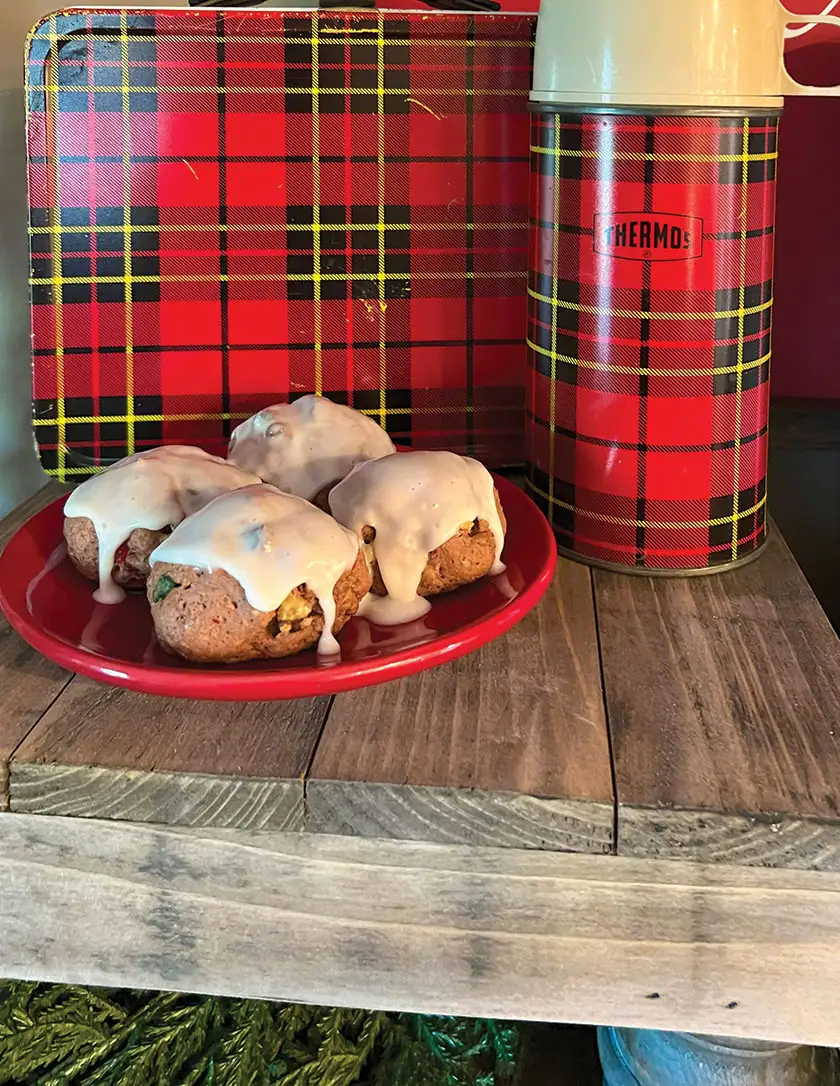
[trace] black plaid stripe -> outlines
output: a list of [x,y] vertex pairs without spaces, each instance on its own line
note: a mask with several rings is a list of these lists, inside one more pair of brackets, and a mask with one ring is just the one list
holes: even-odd
[[[576,360],[578,353],[578,334],[580,322],[580,312],[578,308],[554,306],[537,298],[531,293],[528,298],[529,326],[538,346]],[[531,277],[534,292],[577,307],[581,300],[581,285],[579,281],[567,279],[554,279],[550,276],[534,272]],[[555,380],[572,387],[578,383],[579,367],[575,364],[557,359],[554,363]],[[548,355],[534,352],[531,362],[538,372],[550,378],[552,372],[552,361]]]
[[[639,366],[641,371],[638,382],[638,419],[639,443],[642,448],[647,445],[647,426],[649,383],[651,324],[649,316],[640,318],[639,335]],[[646,559],[646,536],[645,523],[648,504],[646,494],[647,455],[638,455],[637,479],[636,522],[636,566],[644,566]],[[645,119],[645,154],[650,157],[646,159],[643,169],[644,190],[643,211],[649,215],[653,208],[654,170],[653,156],[656,149],[656,137],[655,120],[652,116]],[[643,266],[642,286],[640,294],[640,308],[643,313],[651,312],[651,265],[647,261]]]
[[[758,506],[754,513],[739,520],[738,555],[742,557],[752,553],[762,545],[766,538],[766,478],[762,478],[757,485],[748,487],[739,491],[737,506],[739,510],[753,509]],[[710,525],[709,532],[710,565],[724,565],[731,562],[731,550],[732,526],[730,518],[726,523]],[[732,517],[735,509],[734,494],[711,499],[709,506],[709,521]]]
[[[740,185],[742,181],[743,165],[741,159],[744,149],[743,128],[734,125],[720,132],[718,147],[720,155],[738,156],[729,161],[718,163],[718,179],[722,185]],[[752,126],[747,138],[747,154],[751,156],[764,155],[775,156],[777,152],[777,123],[774,118],[756,122],[758,127]],[[776,177],[776,157],[769,157],[765,160],[749,161],[747,165],[747,182],[773,181]]]
[[[385,394],[386,428],[389,434],[400,434],[406,431],[413,400],[413,391],[409,389],[388,389]],[[357,410],[369,413],[377,413],[380,408],[380,390],[354,390],[351,406]]]
[[[31,239],[31,252],[34,278],[123,278],[125,262],[124,208],[120,207],[100,207],[92,210],[88,207],[68,206],[55,213],[43,208],[31,208],[30,224],[33,228],[60,225],[59,245],[62,256],[60,269],[55,267],[52,252],[52,239],[49,233],[34,233]],[[132,272],[135,277],[160,277],[161,269],[159,256],[160,240],[158,231],[149,228],[159,224],[159,208],[143,205],[131,208],[130,223],[132,229],[129,234],[132,257]],[[90,304],[93,299],[101,303],[126,302],[125,283],[64,283],[61,287],[61,301],[66,304],[75,303]],[[160,282],[132,282],[131,299],[135,302],[160,302]],[[56,287],[36,283],[32,288],[32,304],[47,304],[56,300]]]
[[[574,484],[568,480],[553,479],[532,462],[528,466],[527,482],[530,495],[549,520],[554,530],[569,547],[575,532],[575,516],[576,496]],[[547,498],[548,493],[552,493],[553,502]]]
[[552,152],[561,152],[557,166],[555,166],[555,154],[542,154],[537,150],[532,150],[531,159],[532,169],[545,176],[554,178],[557,169],[557,176],[562,179],[581,179],[583,171],[583,125],[576,122],[572,114],[564,114],[562,127],[548,123],[537,123],[535,114],[535,122],[532,126],[532,142],[535,148]]
[[[72,15],[60,15],[56,21],[58,34],[66,33],[69,40],[57,43],[56,58],[60,87],[57,95],[59,111],[65,113],[87,113],[90,108],[88,86],[91,80],[97,91],[93,96],[93,109],[98,113],[123,113],[124,48],[120,41],[107,40],[106,34],[91,42],[79,31]],[[155,30],[154,16],[134,15],[126,27],[128,38],[128,99],[131,112],[154,114],[158,110],[157,77],[157,51],[155,43],[130,40],[139,37],[145,37]],[[45,98],[32,94],[29,107],[43,110]]]
[[[378,298],[379,243],[378,208],[373,205],[357,205],[321,204],[319,208],[320,269],[329,276],[364,276],[369,278],[323,278],[320,283],[320,296],[323,301],[343,301],[349,298],[358,300]],[[411,208],[407,205],[388,205],[385,209],[385,226],[384,235],[386,280],[384,290],[386,299],[405,298],[411,288]],[[314,270],[314,211],[310,205],[289,205],[286,210],[285,243],[289,253],[287,260],[288,271],[295,275],[312,275]],[[314,284],[313,280],[288,280],[287,295],[290,300],[314,300]]]
[[[346,100],[340,93],[319,96],[318,111],[323,114],[341,114],[347,110],[352,114],[377,114],[379,106],[378,83],[378,49],[376,44],[360,42],[349,46],[350,68],[346,64],[345,46],[334,41],[335,30],[343,33],[346,25],[340,20],[322,19],[320,23],[320,34],[325,40],[319,44],[319,87],[334,90],[363,91],[370,89],[371,94],[349,93]],[[401,41],[411,36],[411,25],[408,19],[390,19],[383,25],[384,40],[394,42],[383,47],[383,88],[389,91],[405,90],[405,95],[385,94],[383,109],[387,115],[408,115],[410,111],[410,47]],[[313,110],[312,55],[308,45],[291,42],[283,46],[286,88],[285,103],[286,113],[311,115]],[[288,18],[286,22],[288,38],[308,38],[312,32],[312,21],[307,18]]]
[[[587,434],[582,434],[569,427],[555,425],[553,433],[570,438],[582,444],[633,452],[714,452],[734,449],[736,445],[735,438],[699,443],[663,444],[654,442],[624,441]],[[768,427],[766,423],[753,432],[744,434],[738,443],[743,448],[765,437],[768,432]],[[549,422],[536,414],[532,409],[527,408],[528,423],[549,433],[550,429]]]
[[[68,467],[89,468],[92,472],[99,466],[124,458],[129,453],[127,439],[128,422],[124,421],[102,421],[114,416],[126,416],[126,402],[124,397],[102,396],[96,400],[92,397],[69,397],[65,399],[65,415],[71,419],[88,419],[83,422],[66,422],[65,427],[65,452]],[[58,466],[58,425],[39,425],[37,431],[42,467],[47,471],[56,470]],[[133,424],[136,449],[151,448],[161,444],[163,437],[163,421],[136,420]],[[135,399],[135,411],[138,416],[161,416],[164,402],[160,396],[143,396]],[[33,405],[35,419],[41,422],[56,418],[56,401],[35,400]],[[78,471],[73,478],[80,478]]]
[[[771,305],[773,287],[772,280],[748,286],[744,290],[744,309],[751,309],[766,305],[759,312],[747,313],[742,317],[736,316],[716,319],[715,326],[714,368],[731,371],[714,375],[713,388],[715,395],[735,394],[738,384],[738,374],[732,370],[740,361],[745,368],[741,372],[741,391],[745,392],[769,381],[770,365],[772,309]],[[716,311],[738,310],[740,303],[740,291],[736,289],[722,289],[715,293]],[[749,365],[760,360],[765,359],[760,365]],[[739,330],[742,326],[742,334],[739,342]]]

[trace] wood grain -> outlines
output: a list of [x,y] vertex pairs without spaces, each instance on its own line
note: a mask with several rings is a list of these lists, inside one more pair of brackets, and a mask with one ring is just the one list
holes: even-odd
[[310,761],[329,705],[327,698],[269,703],[218,703],[158,698],[113,688],[77,676],[14,754],[10,768],[9,793],[12,811],[199,825],[237,826],[243,828],[299,829],[303,827],[303,778]]
[[[71,674],[46,660],[26,644],[9,626],[4,616],[0,613],[0,737],[0,812],[8,809],[8,760],[14,749],[71,679]],[[65,488],[53,483],[45,487],[11,514],[0,522],[0,550],[4,547],[16,530],[32,515],[64,492]]]
[[538,607],[510,632],[469,657],[404,681],[339,696],[329,716],[307,783],[308,827],[319,831],[448,843],[604,852],[612,848],[612,786],[589,571],[562,560],[548,595]]
[[0,822],[0,975],[109,986],[154,988],[412,1011],[551,1021],[580,1021],[831,1045],[840,1040],[840,876],[514,850],[472,848],[295,834],[255,833],[209,828],[197,830],[11,814]]
[[756,563],[716,577],[657,581],[598,572],[595,583],[607,705],[614,754],[618,808],[618,847],[620,854],[667,856],[727,863],[840,870],[840,644],[782,538],[775,532],[766,552]]

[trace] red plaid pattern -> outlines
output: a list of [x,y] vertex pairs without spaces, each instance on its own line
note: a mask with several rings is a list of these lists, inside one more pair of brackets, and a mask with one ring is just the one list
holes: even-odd
[[777,118],[536,113],[532,120],[531,241],[528,294],[529,402],[529,487],[552,523],[563,549],[592,562],[648,570],[700,570],[735,562],[756,551],[764,541]]
[[35,425],[43,465],[57,478],[77,477],[133,451],[164,442],[194,442],[220,452],[235,421],[268,404],[317,391],[378,418],[398,442],[471,451],[494,464],[522,462],[524,437],[528,139],[527,97],[534,17],[448,14],[227,12],[198,10],[164,13],[63,13],[44,20],[29,42],[28,81]]

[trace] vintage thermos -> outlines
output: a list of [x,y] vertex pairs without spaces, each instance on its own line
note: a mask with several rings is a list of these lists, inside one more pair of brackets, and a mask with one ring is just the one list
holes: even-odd
[[[729,568],[757,555],[765,541],[768,404],[773,294],[773,246],[778,120],[785,94],[838,94],[838,89],[805,87],[792,81],[783,64],[784,27],[803,20],[768,0],[543,0],[539,15],[531,108],[531,234],[528,295],[529,395],[529,488],[554,527],[561,550],[591,565],[645,573],[704,573]],[[840,25],[835,16],[811,19]]]

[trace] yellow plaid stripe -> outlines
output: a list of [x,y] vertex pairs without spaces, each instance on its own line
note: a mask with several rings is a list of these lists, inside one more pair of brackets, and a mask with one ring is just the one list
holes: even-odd
[[[479,47],[494,49],[528,48],[528,44],[521,39],[488,39],[472,41],[445,37],[427,41],[416,38],[384,38],[384,30],[375,27],[353,26],[344,27],[323,25],[314,20],[321,42],[332,44],[345,44],[344,39],[355,34],[364,39],[357,44],[385,46],[409,46],[434,52],[446,47],[455,48]],[[132,32],[130,41],[160,45],[181,44],[270,45],[284,44],[312,45],[312,36],[260,35],[242,35],[233,30],[223,35],[147,34]],[[59,34],[54,30],[46,32],[40,27],[32,37],[38,40],[59,44],[86,42],[122,42],[122,35],[102,33],[85,33]]]
[[[263,96],[267,94],[311,94],[316,98],[327,95],[371,95],[371,88],[343,87],[307,87],[280,85],[259,87],[208,85],[195,86],[183,85],[109,85],[99,86],[74,84],[66,85],[56,84],[30,84],[28,90],[50,94],[60,91],[79,93],[116,93],[127,94],[131,92],[168,93],[194,97],[201,94]],[[466,89],[457,84],[450,88],[440,87],[423,89],[424,96],[451,97],[462,98],[466,95],[484,97],[527,97],[528,89],[512,88],[480,88]],[[381,95],[408,97],[406,88],[380,87],[377,93]]]
[[[770,360],[769,352],[755,361],[745,363],[741,360],[737,364],[725,367],[707,367],[687,368],[669,367],[662,368],[648,367],[643,369],[639,367],[578,359],[540,346],[527,337],[527,346],[538,354],[549,359],[552,364],[552,382],[554,378],[554,364],[560,362],[588,370],[621,375],[639,376],[643,375],[673,377],[716,376],[730,373],[740,374],[759,367]],[[741,342],[739,354],[743,354]]]
[[[384,38],[383,16],[378,14],[377,75],[377,183],[378,223],[384,223],[385,215],[385,159],[384,74]],[[384,230],[378,234],[378,282],[379,314],[379,419],[381,428],[386,429],[387,379],[387,353],[386,348],[387,304],[385,300],[386,272]]]
[[744,316],[760,313],[772,308],[773,302],[772,298],[758,305],[727,310],[699,311],[682,312],[678,311],[645,311],[603,306],[595,306],[565,301],[540,293],[529,287],[528,294],[534,299],[556,307],[574,312],[597,316],[621,317],[633,320],[647,319],[652,320],[700,320],[719,319]]
[[[54,321],[56,376],[56,406],[58,443],[57,458],[58,474],[62,475],[66,462],[65,393],[65,380],[63,300],[60,291],[54,303]],[[60,160],[57,153],[58,141],[56,122],[58,115],[58,102],[57,93],[50,92],[47,122],[48,139],[51,140],[54,151],[51,164],[54,189],[53,197],[57,208],[61,208],[61,179]],[[60,234],[53,234],[51,238],[51,250],[54,268],[60,269],[62,265],[62,240]],[[52,51],[46,63],[45,71],[51,71],[55,63],[55,53]],[[49,24],[54,33],[56,25],[56,16],[52,15]]]
[[554,506],[573,512],[576,516],[601,523],[629,527],[639,527],[649,529],[689,529],[708,528],[732,523],[736,533],[738,520],[753,515],[766,505],[766,496],[749,508],[737,511],[731,516],[702,520],[656,521],[648,519],[642,520],[614,516],[595,512],[550,496],[530,479],[526,479],[526,486]]
[[[135,423],[189,421],[241,421],[249,417],[252,412],[208,412],[178,413],[174,412],[165,414],[117,414],[89,416],[66,416],[64,420],[67,425],[76,424],[90,424],[125,423],[131,418]],[[407,407],[385,407],[384,413],[391,416],[464,414],[473,412],[482,414],[508,412],[512,410],[511,406],[504,404],[472,405],[443,405],[432,407],[417,406]],[[33,420],[34,427],[49,427],[57,425],[57,418],[37,418]],[[373,417],[382,415],[382,408],[357,409],[362,414]]]
[[[194,413],[146,414],[121,414],[67,417],[62,420],[65,425],[80,424],[91,424],[196,421],[241,421],[249,417],[250,412],[198,412]],[[375,418],[383,425],[385,416],[491,414],[511,411],[508,405],[466,405],[460,406],[442,405],[438,407],[378,407],[371,409],[360,409],[360,413]],[[60,478],[80,476],[103,470],[103,466],[75,466],[66,464],[67,448],[62,437],[59,447],[59,467],[44,470],[48,476]],[[33,419],[33,424],[37,429],[57,426],[57,419]]]
[[[98,466],[87,467],[67,466],[63,464],[61,467],[53,468],[44,468],[44,473],[49,477],[54,477],[62,481],[69,477],[84,475],[89,475],[103,470],[103,468]],[[59,450],[60,453],[67,450]]]
[[321,184],[320,169],[320,127],[319,104],[319,34],[312,35],[311,52],[312,74],[312,132],[313,154],[312,176],[313,190],[313,301],[314,346],[315,362],[314,391],[319,396],[323,390],[323,355],[322,332],[322,281],[320,219]]
[[[759,162],[778,159],[778,152],[763,152],[747,156],[745,160],[742,154],[723,154],[719,155],[682,153],[610,151],[609,158],[616,161],[669,163],[710,163],[715,164],[731,162]],[[535,153],[557,158],[601,159],[605,153],[598,150],[577,150],[562,148],[547,148],[531,145],[530,150]]]
[[[131,130],[130,99],[126,88],[122,94],[123,139],[122,147],[123,157],[123,183],[124,197],[123,220],[124,245],[125,319],[125,366],[126,400],[128,417],[126,427],[126,449],[130,456],[135,450],[134,394],[134,342],[133,309],[129,286],[133,279],[131,236],[128,229],[131,219],[132,196],[131,191]],[[121,38],[121,55],[123,70],[123,83],[128,84],[129,54],[128,48],[129,42],[127,13],[123,12],[120,16]]]
[[[450,222],[414,223],[402,222],[370,224],[362,223],[293,224],[289,223],[261,224],[257,223],[199,224],[130,224],[126,229],[131,233],[173,233],[266,232],[345,232],[360,231],[385,233],[391,231],[437,231],[492,230],[525,230],[528,224],[524,222]],[[29,234],[36,235],[60,233],[73,234],[97,234],[113,232],[119,229],[113,226],[96,224],[89,226],[55,224],[29,227]],[[384,156],[387,164],[389,156]]]
[[[732,525],[731,556],[734,561],[738,555],[738,535],[737,522],[740,486],[741,456],[741,427],[743,384],[744,326],[744,309],[746,275],[748,191],[749,137],[750,122],[746,117],[743,122],[741,184],[741,226],[739,276],[739,300],[735,411],[735,437],[733,498],[735,518]],[[762,361],[769,361],[769,355]]]
[[[150,283],[204,283],[227,282],[231,283],[313,281],[315,277],[314,273],[262,274],[241,274],[232,273],[212,275],[161,275],[32,277],[29,284],[40,286],[56,286],[72,284],[93,285],[97,284]],[[406,273],[381,271],[364,273],[334,273],[320,272],[320,281],[369,281],[410,278],[416,281],[456,281],[464,279],[501,279],[522,278],[528,274],[524,271],[494,271],[480,272],[470,271],[412,272],[408,277]]]
[[[549,451],[549,498],[553,509],[555,474],[555,435],[556,399],[556,377],[558,320],[557,291],[559,268],[558,254],[559,250],[559,230],[552,230],[552,280],[551,343],[549,406],[550,446]],[[556,158],[554,162],[553,213],[553,223],[560,223],[560,159]],[[561,120],[559,115],[555,113],[554,122],[555,141],[559,139]]]

